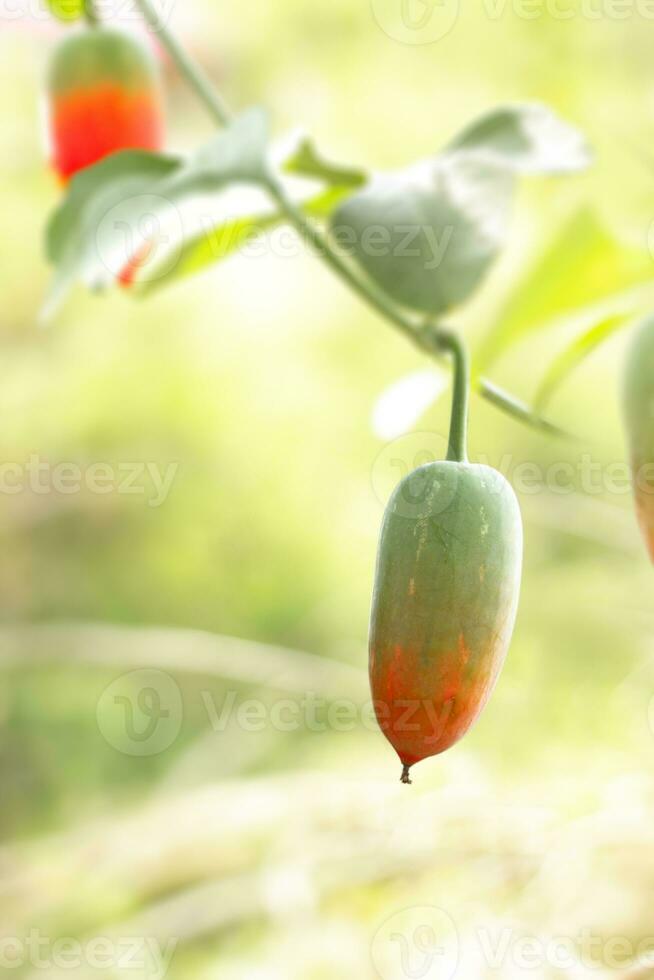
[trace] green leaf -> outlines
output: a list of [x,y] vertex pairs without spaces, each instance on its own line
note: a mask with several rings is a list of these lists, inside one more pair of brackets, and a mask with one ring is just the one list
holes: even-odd
[[563,316],[574,316],[588,321],[588,316],[607,317],[616,311],[621,292],[651,279],[651,258],[647,252],[631,248],[615,239],[602,225],[592,209],[585,207],[578,211],[558,229],[545,251],[534,262],[515,289],[481,347],[478,357],[479,367],[485,367],[515,343],[536,332],[546,328]]
[[[44,315],[51,315],[77,279],[98,290],[127,279],[139,294],[149,293],[226,258],[260,234],[286,221],[284,216],[274,211],[258,188],[267,182],[269,172],[267,118],[259,109],[242,116],[187,161],[142,153],[119,153],[80,173],[72,182],[68,198],[53,217],[48,233],[48,255],[58,268]],[[301,204],[307,215],[324,221],[335,207],[367,179],[363,172],[326,163],[307,140],[294,146],[290,157],[286,149],[281,171],[321,180],[329,186]],[[230,187],[253,186],[246,199],[261,208],[249,214],[241,192],[236,213]]]
[[[149,264],[144,279],[136,278],[135,288],[139,294],[147,294],[199,272],[211,265],[228,257],[260,235],[285,223],[285,216],[277,212],[263,211],[263,213],[227,219],[223,217],[185,239],[176,261],[171,264],[165,255],[159,263]],[[321,180],[329,186],[300,204],[307,215],[319,220],[325,220],[341,202],[351,195],[354,189],[367,181],[367,175],[362,171],[326,163],[309,140],[305,139],[295,145],[290,155],[284,150],[279,172]]]
[[52,14],[59,19],[66,22],[74,21],[84,16],[86,7],[86,0],[47,0],[48,6]]
[[480,160],[473,155],[457,154],[444,156],[412,167],[402,172],[374,179],[370,185],[347,200],[332,216],[331,231],[339,243],[352,249],[354,256],[370,277],[399,304],[434,315],[442,314],[467,298],[483,278],[504,242],[512,203],[514,178],[507,169]]
[[450,151],[460,150],[482,152],[486,158],[497,164],[505,166],[520,174],[546,174],[567,173],[585,169],[591,161],[591,154],[587,143],[580,131],[561,119],[548,107],[539,103],[526,103],[499,107],[483,116],[465,128],[449,147]]
[[180,183],[192,186],[193,190],[206,188],[213,190],[227,182],[239,180],[252,183],[265,183],[269,175],[268,150],[270,135],[269,115],[265,109],[254,107],[236,117],[228,127],[217,135],[212,141],[194,153],[180,174]]
[[582,363],[585,358],[589,355],[607,339],[630,322],[633,317],[633,313],[623,313],[610,316],[599,321],[574,339],[572,343],[559,353],[548,369],[540,385],[534,401],[534,409],[538,412],[542,411],[549,402],[556,389],[562,384],[572,371]]
[[[141,151],[127,151],[109,157],[92,167],[82,171],[72,180],[68,196],[52,217],[46,231],[46,250],[48,258],[55,266],[55,272],[42,314],[43,320],[52,317],[76,280],[84,282],[91,287],[103,286],[115,279],[115,268],[112,272],[104,263],[102,254],[98,248],[98,233],[104,219],[125,201],[141,200],[151,187],[179,169],[181,162],[178,158],[162,156]],[[130,259],[129,239],[119,240],[126,230],[111,223],[125,264]]]
[[163,261],[148,268],[147,278],[140,283],[137,277],[136,288],[140,294],[149,293],[194,274],[209,266],[226,258],[246,245],[260,234],[280,224],[280,215],[272,214],[238,218],[204,230],[184,243],[175,262],[171,265],[164,256]]
[[345,167],[328,162],[319,153],[311,139],[303,138],[289,159],[282,166],[283,172],[300,176],[321,180],[329,184],[344,187],[357,188],[362,186],[368,181],[368,175],[360,169]]
[[183,207],[190,201],[200,201],[207,210],[212,206],[214,196],[221,194],[231,185],[262,185],[268,180],[268,123],[266,114],[256,108],[239,117],[225,130],[187,160],[142,152],[128,151],[110,156],[93,167],[85,169],[72,180],[68,196],[52,218],[47,234],[47,252],[57,269],[43,316],[50,316],[62,301],[75,281],[80,280],[92,288],[101,289],[115,282],[146,247],[155,259],[161,250],[174,260],[185,236]]
[[[140,282],[138,276],[134,287],[139,294],[145,295],[195,274],[233,254],[260,235],[285,223],[285,216],[276,212],[223,221],[205,229],[185,241],[174,263],[170,263],[165,255],[160,263],[147,266],[147,277]],[[325,219],[337,204],[351,192],[345,188],[330,188],[303,203],[302,207],[306,214],[317,219]]]
[[348,246],[363,269],[396,303],[432,315],[440,315],[466,300],[480,284],[506,240],[516,175],[523,173],[555,173],[581,169],[588,164],[588,153],[581,135],[543,105],[526,105],[501,107],[470,126],[440,156],[397,173],[378,177],[348,200],[332,217],[332,231],[339,242]]

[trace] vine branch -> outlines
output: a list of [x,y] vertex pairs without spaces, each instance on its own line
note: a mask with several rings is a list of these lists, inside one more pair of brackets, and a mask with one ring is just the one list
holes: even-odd
[[448,446],[447,460],[458,462],[467,462],[467,432],[470,383],[470,371],[468,354],[466,346],[457,334],[442,329],[437,332],[437,338],[442,350],[448,352],[452,359],[454,380],[453,387],[451,419]]
[[[296,231],[315,247],[322,260],[363,300],[425,353],[442,358],[445,349],[452,353],[452,332],[436,324],[421,325],[400,311],[384,292],[371,281],[360,276],[332,244],[324,233],[306,217],[303,212],[288,195],[284,186],[274,175],[270,174],[267,185],[268,192]],[[160,39],[162,44],[205,107],[214,122],[221,126],[227,125],[233,116],[205,72],[185,50],[161,17],[152,0],[135,0],[135,4],[149,27]],[[550,434],[569,439],[568,433],[537,415],[532,409],[486,378],[476,379],[476,387],[482,397],[513,418]],[[463,348],[462,342],[457,340],[455,362]]]
[[158,36],[163,46],[191,87],[205,106],[213,120],[220,126],[226,126],[232,118],[232,114],[218,93],[208,76],[187,52],[167,26],[151,0],[135,0],[135,4],[152,32]]

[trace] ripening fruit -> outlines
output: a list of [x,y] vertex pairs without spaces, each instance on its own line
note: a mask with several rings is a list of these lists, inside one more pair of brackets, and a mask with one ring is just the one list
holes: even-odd
[[130,149],[158,150],[162,148],[164,132],[163,107],[158,69],[155,61],[146,48],[136,39],[121,31],[96,27],[74,34],[62,42],[55,51],[48,77],[49,133],[53,166],[64,181],[80,170],[119,150]]
[[519,506],[513,490],[501,474],[489,467],[465,462],[445,461],[426,464],[407,476],[394,491],[385,512],[378,555],[370,627],[369,664],[371,687],[378,722],[403,764],[402,782],[409,782],[409,768],[422,759],[444,752],[466,733],[483,710],[500,673],[511,638],[519,596],[522,556],[522,526]]
[[629,444],[630,459],[633,477],[633,485],[638,521],[652,561],[654,562],[654,317],[647,317],[636,333],[627,360],[624,390],[624,405]]

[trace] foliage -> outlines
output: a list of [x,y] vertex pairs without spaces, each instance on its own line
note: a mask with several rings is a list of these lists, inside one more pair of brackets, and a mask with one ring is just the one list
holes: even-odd
[[[425,359],[337,286],[313,258],[236,254],[216,273],[134,303],[124,294],[72,297],[54,330],[34,328],[47,274],[38,252],[43,215],[62,195],[46,173],[33,119],[40,95],[33,62],[44,58],[43,36],[9,25],[0,34],[2,172],[0,199],[8,233],[0,240],[3,358],[1,450],[4,461],[126,465],[136,460],[180,464],[171,493],[158,509],[136,493],[0,493],[2,611],[0,713],[3,860],[0,874],[5,935],[91,938],[111,934],[180,937],[169,980],[375,977],[371,946],[389,914],[421,904],[445,908],[456,918],[465,980],[486,980],[476,936],[519,939],[575,947],[574,967],[519,968],[512,954],[490,973],[503,978],[622,977],[630,947],[651,934],[652,692],[652,576],[635,524],[627,481],[580,483],[584,456],[606,473],[626,460],[615,384],[626,335],[615,331],[580,365],[556,404],[559,420],[584,435],[584,443],[561,444],[475,402],[470,455],[502,469],[519,490],[528,544],[520,617],[501,684],[478,728],[453,752],[426,764],[407,797],[382,739],[367,730],[246,733],[235,721],[215,732],[205,702],[294,699],[293,682],[324,696],[365,698],[365,639],[376,538],[386,496],[378,490],[380,469],[390,480],[447,432],[446,405],[437,401],[401,440],[385,445],[367,427],[377,395],[399,376],[425,370]],[[521,326],[488,362],[503,385],[535,393],[550,362],[595,323],[648,302],[631,291],[652,276],[646,247],[653,174],[637,160],[651,142],[651,52],[641,18],[559,20],[551,7],[535,20],[510,5],[495,20],[464,3],[452,33],[430,46],[399,44],[376,27],[373,4],[327,4],[203,5],[173,12],[190,45],[242,106],[264,90],[283,120],[313,119],[312,130],[344,160],[370,157],[387,173],[447,142],[465,121],[518,91],[547,102],[593,137],[597,166],[565,182],[523,181],[508,251],[455,323],[477,338],[508,320]],[[116,677],[156,660],[184,692],[184,727],[175,745],[148,760],[124,756],[100,736],[96,707]],[[180,86],[171,96],[171,146],[205,143],[207,130]],[[620,963],[577,963],[577,938],[587,933],[620,943]],[[569,233],[568,220],[588,198],[607,245]],[[246,652],[232,636],[264,640],[288,650]],[[549,241],[556,274],[535,271]],[[548,477],[573,472],[563,490]],[[526,460],[530,479],[515,480]],[[262,660],[272,664],[263,689]]]
[[383,175],[339,207],[332,218],[332,229],[340,233],[352,231],[354,254],[368,274],[400,304],[437,317],[466,301],[481,281],[506,242],[516,174],[573,172],[587,167],[589,156],[580,134],[541,105],[500,107],[469,126],[440,156],[390,175]]

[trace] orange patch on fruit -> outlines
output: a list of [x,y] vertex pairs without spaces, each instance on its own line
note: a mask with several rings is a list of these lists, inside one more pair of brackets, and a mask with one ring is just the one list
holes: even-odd
[[163,116],[157,95],[149,91],[132,91],[114,82],[105,82],[88,89],[57,96],[53,102],[51,122],[51,132],[54,167],[65,181],[82,168],[92,165],[111,153],[126,149],[140,149],[156,151],[162,148],[164,135]]
[[443,752],[462,737],[481,711],[489,693],[489,677],[482,674],[470,677],[467,670],[471,654],[461,633],[455,648],[447,652],[433,652],[426,656],[421,651],[394,646],[391,651],[377,650],[372,652],[371,680],[378,722],[404,764],[410,765],[427,757]]

